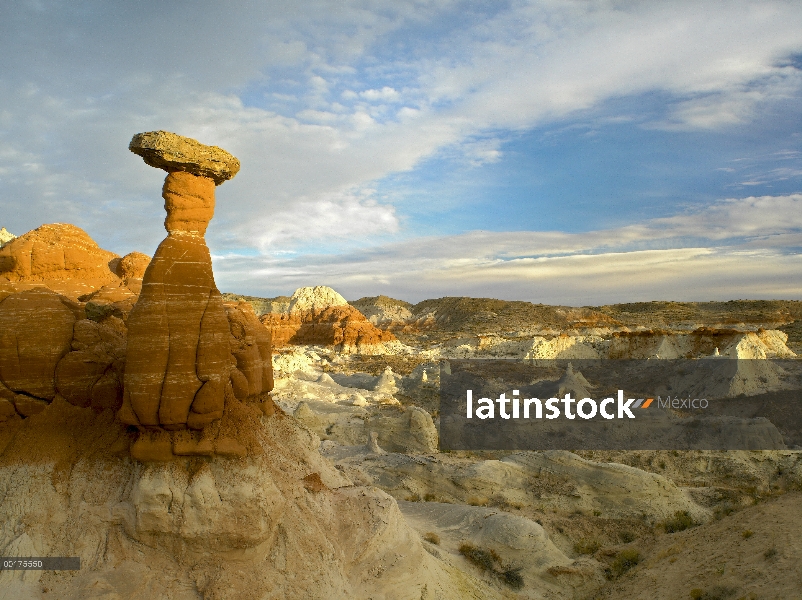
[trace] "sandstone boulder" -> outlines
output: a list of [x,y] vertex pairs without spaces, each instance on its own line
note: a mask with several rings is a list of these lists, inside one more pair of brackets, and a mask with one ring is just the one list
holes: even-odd
[[63,357],[56,367],[56,387],[59,393],[72,404],[81,407],[90,406],[97,410],[109,409],[116,410],[120,408],[122,401],[122,379],[125,361],[126,343],[122,328],[115,328],[112,322],[98,323],[89,319],[76,321],[74,326],[70,352]]
[[137,279],[141,280],[147,267],[150,262],[151,258],[145,254],[138,252],[131,252],[120,259],[115,268],[115,272],[124,282],[133,279]]
[[138,298],[138,294],[122,281],[118,281],[104,286],[91,294],[80,297],[79,300],[86,302],[85,309],[87,318],[100,322],[112,315],[126,321]]
[[240,168],[239,160],[221,148],[202,144],[193,139],[165,131],[143,132],[134,136],[129,145],[129,150],[142,157],[146,164],[170,172],[186,172],[193,175],[211,179],[216,186],[235,176]]
[[233,336],[232,353],[236,362],[231,371],[231,380],[235,396],[241,400],[251,396],[257,396],[273,389],[272,354],[270,332],[258,319],[249,304],[242,302],[234,306],[226,306],[227,315],[232,336]]

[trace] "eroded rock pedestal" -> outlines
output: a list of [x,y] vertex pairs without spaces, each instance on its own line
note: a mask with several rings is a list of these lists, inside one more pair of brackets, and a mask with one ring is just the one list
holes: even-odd
[[[192,140],[164,132],[154,132],[135,136],[129,149],[144,157],[147,163],[168,170],[162,193],[167,214],[164,224],[169,236],[159,245],[144,275],[139,298],[128,318],[128,341],[124,381],[123,404],[118,416],[122,422],[139,427],[142,434],[132,448],[132,455],[141,460],[161,460],[175,454],[245,454],[246,448],[237,440],[209,432],[208,428],[223,417],[226,403],[258,396],[272,389],[271,354],[269,335],[254,330],[254,323],[264,330],[255,317],[249,320],[240,309],[231,308],[228,315],[214,280],[211,259],[204,235],[215,206],[215,185],[233,176],[239,168],[238,160],[218,148],[204,146]],[[212,154],[216,162],[209,167]]]

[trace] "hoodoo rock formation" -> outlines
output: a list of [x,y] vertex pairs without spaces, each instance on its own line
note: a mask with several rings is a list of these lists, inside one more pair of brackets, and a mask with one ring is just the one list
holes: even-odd
[[[170,443],[167,431],[202,430],[222,417],[227,399],[254,397],[272,389],[272,376],[263,375],[272,368],[269,336],[253,334],[250,321],[239,308],[229,312],[236,317],[230,327],[227,313],[213,277],[211,259],[204,235],[215,206],[214,187],[235,175],[240,166],[238,160],[219,148],[204,146],[193,140],[165,132],[153,132],[135,135],[129,148],[144,158],[146,163],[168,170],[162,192],[167,213],[164,225],[169,235],[158,247],[144,274],[141,293],[127,320],[128,338],[124,384],[123,405],[118,416],[122,422],[139,427],[143,433],[132,449],[133,456],[143,460],[169,458],[180,444]],[[182,454],[208,454],[212,450],[209,444],[197,439]],[[245,449],[234,440],[228,440],[218,448],[241,454]],[[236,333],[232,339],[232,325]]]

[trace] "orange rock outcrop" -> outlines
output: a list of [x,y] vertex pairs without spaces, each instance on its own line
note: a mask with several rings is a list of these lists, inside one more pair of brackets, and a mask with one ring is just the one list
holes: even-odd
[[74,299],[83,294],[89,293],[119,279],[112,269],[112,263],[120,258],[116,255],[99,247],[85,231],[73,225],[56,223],[44,225],[9,242],[0,249],[0,282],[23,283],[40,283],[55,291]]
[[22,416],[30,416],[43,410],[56,394],[56,368],[60,360],[70,351],[76,315],[63,297],[45,288],[36,288],[9,294],[0,302],[0,417],[4,420],[18,413]]
[[235,364],[232,364],[231,375],[232,388],[236,398],[241,400],[249,396],[257,396],[273,389],[272,346],[270,332],[259,320],[248,303],[242,302],[235,305],[227,305],[226,310],[232,336],[231,349]]
[[368,321],[362,313],[351,305],[340,305],[287,314],[269,313],[261,316],[261,321],[271,332],[273,346],[277,347],[289,344],[324,345],[346,348],[356,348],[396,340],[395,336],[388,331],[381,330]]

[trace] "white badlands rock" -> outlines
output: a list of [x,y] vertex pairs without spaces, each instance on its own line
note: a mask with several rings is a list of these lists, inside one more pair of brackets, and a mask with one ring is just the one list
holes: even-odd
[[293,314],[315,310],[321,310],[333,306],[343,306],[349,304],[341,295],[331,288],[326,286],[315,286],[313,287],[303,287],[296,290],[292,296],[289,306],[289,313]]
[[0,247],[1,247],[11,240],[16,239],[16,236],[8,232],[4,227],[0,229]]

